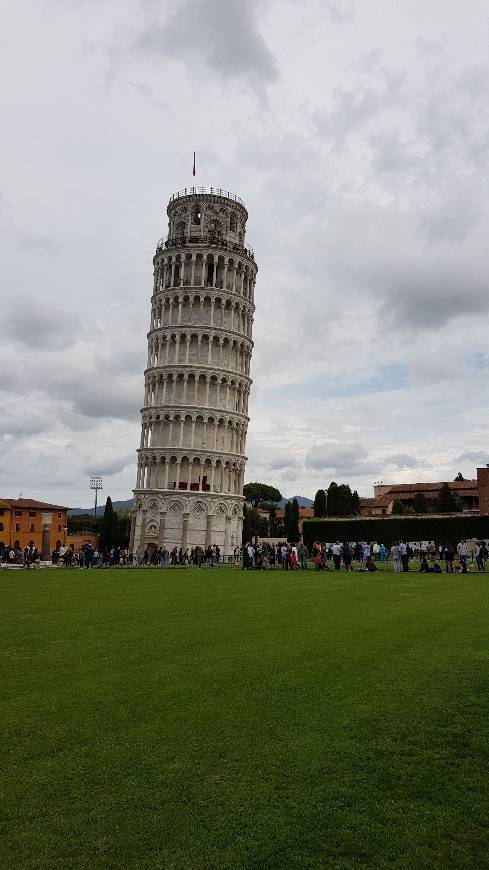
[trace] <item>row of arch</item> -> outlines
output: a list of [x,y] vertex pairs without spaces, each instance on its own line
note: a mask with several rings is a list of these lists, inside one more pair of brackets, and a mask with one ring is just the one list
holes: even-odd
[[145,386],[144,406],[188,405],[209,408],[219,408],[245,415],[248,411],[249,384],[245,382],[218,376],[198,373],[179,373],[161,374],[157,376],[151,374],[147,375]]
[[210,287],[227,290],[242,296],[246,299],[253,301],[256,278],[256,267],[222,254],[204,253],[197,253],[192,251],[185,254],[170,255],[166,254],[156,259],[154,275],[154,292],[175,287]]
[[209,451],[244,455],[247,429],[247,423],[229,418],[219,417],[211,415],[183,414],[177,412],[164,414],[143,414],[140,448],[187,449]]
[[142,457],[138,464],[136,490],[168,490],[238,494],[242,493],[245,466],[243,462],[224,461],[216,459],[186,456],[179,457],[175,456],[158,458],[156,456]]
[[233,340],[223,335],[188,333],[179,333],[150,335],[148,342],[148,353],[147,368],[165,365],[206,365],[238,372],[244,375],[249,376],[252,351],[251,344],[246,341]]
[[193,294],[189,295],[166,295],[164,299],[159,299],[152,305],[150,330],[165,327],[189,324],[199,326],[208,326],[227,329],[235,332],[239,332],[251,338],[253,319],[253,308],[248,304],[220,297],[212,298],[207,295]]

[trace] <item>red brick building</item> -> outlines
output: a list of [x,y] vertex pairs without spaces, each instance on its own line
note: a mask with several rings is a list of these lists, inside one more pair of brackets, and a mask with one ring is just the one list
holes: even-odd
[[[416,495],[421,494],[434,505],[439,496],[443,482],[424,483],[384,484],[374,485],[374,497],[360,499],[360,512],[362,516],[382,516],[392,514],[394,501],[400,501],[406,510],[413,510]],[[477,479],[449,482],[450,488],[460,501],[462,512],[477,515],[489,515],[489,467],[477,469]]]

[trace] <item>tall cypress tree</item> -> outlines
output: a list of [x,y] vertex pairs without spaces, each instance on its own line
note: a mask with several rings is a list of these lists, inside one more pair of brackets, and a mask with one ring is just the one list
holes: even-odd
[[291,514],[291,502],[286,502],[284,510],[284,523],[283,521],[285,535],[288,539]]
[[287,540],[291,543],[297,543],[300,537],[299,526],[299,507],[297,499],[294,498],[291,506],[290,513],[287,536]]
[[326,516],[326,494],[324,489],[319,489],[316,493],[314,501],[314,517],[321,518]]
[[327,512],[328,517],[337,516],[337,496],[338,486],[336,482],[332,481],[328,488]]
[[351,501],[352,514],[356,515],[360,515],[360,500],[359,495],[357,490],[354,490],[352,494]]
[[335,515],[340,516],[350,516],[352,513],[352,495],[350,487],[348,484],[341,484],[337,487],[336,494]]
[[100,537],[100,541],[102,552],[110,550],[113,545],[114,515],[114,511],[110,495],[108,496],[106,502],[101,528]]

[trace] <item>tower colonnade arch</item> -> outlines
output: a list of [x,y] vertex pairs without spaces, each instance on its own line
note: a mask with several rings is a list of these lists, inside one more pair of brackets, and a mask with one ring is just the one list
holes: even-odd
[[257,269],[255,262],[247,257],[240,259],[235,256],[219,255],[212,251],[205,249],[188,253],[167,253],[156,256],[154,260],[154,276],[153,293],[156,294],[174,288],[213,288],[227,291],[253,303]]
[[219,291],[208,292],[201,295],[194,290],[187,292],[173,291],[153,297],[151,313],[150,332],[162,327],[172,326],[176,327],[203,326],[235,332],[245,335],[251,339],[253,320],[253,305],[228,294],[224,294]]
[[220,409],[247,417],[249,396],[251,381],[248,377],[230,372],[223,372],[216,369],[196,369],[189,366],[181,367],[165,367],[148,369],[145,378],[144,406],[141,410],[143,417],[148,408],[162,409],[166,407],[179,407]]

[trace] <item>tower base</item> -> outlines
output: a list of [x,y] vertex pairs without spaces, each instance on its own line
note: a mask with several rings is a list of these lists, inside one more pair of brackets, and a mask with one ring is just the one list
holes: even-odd
[[233,555],[236,547],[241,544],[244,498],[236,495],[202,492],[193,493],[172,491],[150,490],[136,491],[134,493],[134,508],[132,516],[131,536],[129,548],[131,553],[161,548],[171,551],[175,548],[185,551],[199,546],[205,548],[211,545],[219,545],[221,555],[226,558]]

